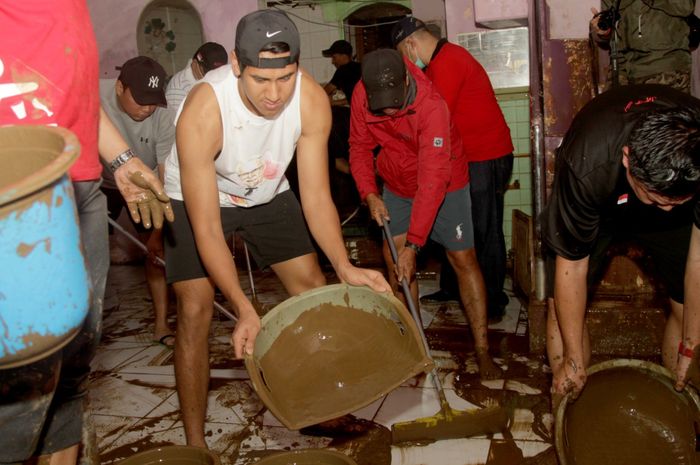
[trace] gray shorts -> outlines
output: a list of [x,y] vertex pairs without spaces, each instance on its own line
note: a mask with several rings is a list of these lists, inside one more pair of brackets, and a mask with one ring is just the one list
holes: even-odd
[[[469,191],[469,183],[465,187],[448,193],[439,209],[429,237],[446,248],[446,250],[455,251],[470,249],[474,247],[474,239],[471,209],[471,199]],[[413,199],[400,197],[393,193],[385,187],[383,194],[383,199],[390,216],[392,234],[398,235],[407,233],[410,221]]]
[[[249,251],[260,268],[315,252],[300,206],[294,194],[289,190],[277,195],[270,203],[248,208],[229,207],[220,208],[221,218],[224,235],[234,233],[239,234],[246,241]],[[169,224],[164,239],[167,283],[171,283],[208,276],[197,250],[190,222],[183,201],[172,200],[175,221]]]

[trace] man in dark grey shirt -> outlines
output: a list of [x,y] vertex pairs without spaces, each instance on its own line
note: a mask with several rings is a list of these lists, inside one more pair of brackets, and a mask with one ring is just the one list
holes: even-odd
[[[175,139],[174,112],[168,109],[164,91],[166,74],[162,66],[150,58],[140,55],[125,62],[117,80],[100,80],[100,99],[103,108],[135,154],[150,168],[154,170],[158,169],[162,181],[162,163],[169,154]],[[168,296],[164,270],[155,260],[155,256],[163,257],[162,229],[147,230],[137,223],[133,224],[150,251],[145,263],[146,279],[153,302],[155,316],[154,341],[169,346],[174,343],[174,336],[167,323]],[[116,187],[111,170],[106,164],[103,173],[103,191],[107,197],[109,214],[115,221],[126,206]]]
[[588,288],[601,273],[605,249],[615,239],[621,238],[638,240],[650,254],[667,286],[672,310],[667,322],[662,351],[664,365],[676,373],[678,390],[684,385],[693,351],[700,342],[700,207],[697,194],[700,183],[700,101],[667,86],[659,85],[631,85],[608,91],[590,102],[578,113],[557,152],[555,175],[551,197],[542,217],[543,240],[550,253],[547,262],[549,306],[547,328],[548,355],[553,372],[552,392],[559,395],[581,391],[586,380],[586,368],[589,357],[588,337],[584,323]]

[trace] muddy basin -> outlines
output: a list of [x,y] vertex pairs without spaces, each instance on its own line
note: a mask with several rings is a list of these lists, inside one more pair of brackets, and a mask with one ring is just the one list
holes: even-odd
[[266,457],[256,463],[256,465],[358,465],[355,461],[341,453],[325,449],[309,449],[281,453]]
[[418,330],[409,313],[402,303],[392,295],[377,293],[368,288],[336,284],[311,290],[282,302],[263,317],[261,331],[257,338],[253,356],[246,357],[245,364],[255,389],[267,408],[289,429],[297,429],[341,416],[366,406],[417,374],[430,369],[432,364],[421,343]]
[[555,445],[561,465],[694,465],[699,463],[697,454],[695,425],[698,420],[699,404],[697,394],[689,388],[678,394],[674,389],[674,376],[662,366],[639,360],[617,359],[590,366],[586,386],[577,400],[573,401],[567,396],[556,411],[555,426]]
[[119,462],[119,465],[220,465],[220,460],[215,454],[208,450],[201,448],[189,446],[164,446],[140,452]]

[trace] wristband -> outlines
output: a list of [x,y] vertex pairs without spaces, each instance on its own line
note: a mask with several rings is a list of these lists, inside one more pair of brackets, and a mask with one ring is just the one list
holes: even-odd
[[405,243],[405,247],[414,250],[415,253],[418,254],[421,248],[421,247],[407,240]]
[[689,358],[693,358],[694,354],[694,350],[684,345],[682,341],[679,344],[678,351],[679,355]]
[[130,148],[120,154],[110,163],[109,167],[111,172],[113,173],[119,168],[128,162],[132,158],[134,157],[134,153],[133,153]]

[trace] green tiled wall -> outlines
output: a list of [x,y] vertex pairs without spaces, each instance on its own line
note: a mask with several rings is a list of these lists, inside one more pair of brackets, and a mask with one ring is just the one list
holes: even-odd
[[517,90],[515,91],[497,91],[497,97],[507,123],[510,129],[514,147],[514,161],[513,172],[510,182],[511,188],[506,192],[505,199],[504,222],[504,230],[506,241],[506,249],[510,250],[512,242],[512,211],[518,209],[528,214],[532,214],[532,202],[530,146],[529,100],[527,91]]

